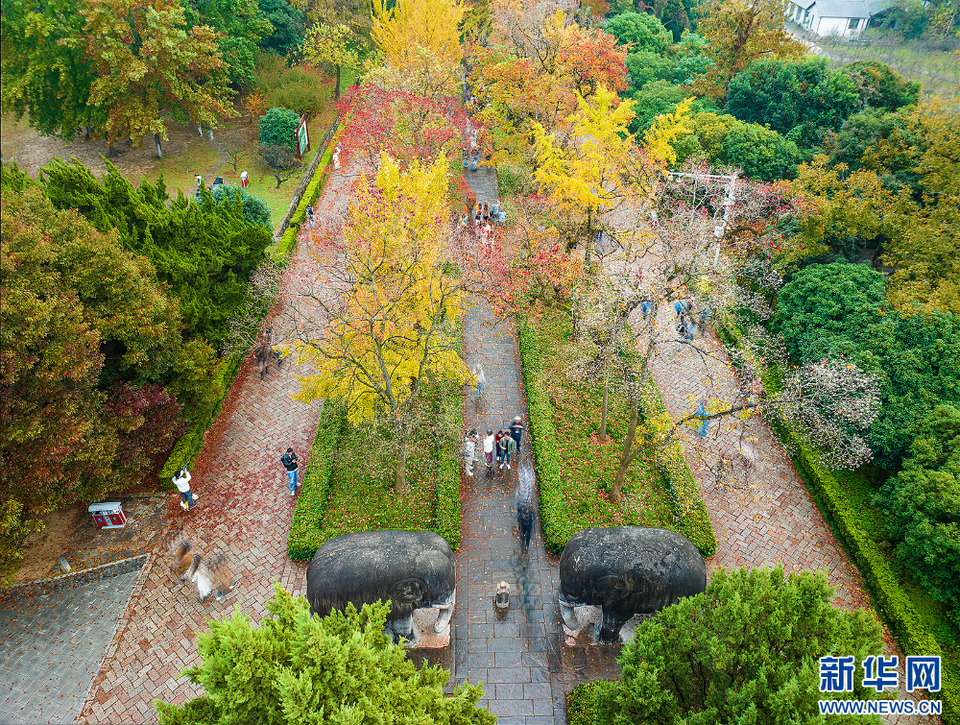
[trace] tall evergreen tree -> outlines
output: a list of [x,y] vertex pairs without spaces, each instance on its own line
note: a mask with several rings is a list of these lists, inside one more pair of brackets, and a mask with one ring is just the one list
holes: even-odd
[[[621,725],[641,723],[672,725],[755,723],[792,723],[803,725],[823,722],[816,702],[831,696],[819,691],[818,657],[855,655],[859,672],[864,656],[881,654],[880,623],[865,611],[844,612],[831,606],[832,591],[824,573],[799,572],[785,575],[781,565],[772,570],[715,570],[705,593],[684,599],[643,623],[618,660],[623,669],[623,683],[598,692],[600,722]],[[856,677],[854,697],[868,700],[871,696]],[[848,722],[870,722],[858,715]]]
[[192,682],[203,686],[206,694],[180,705],[154,701],[162,725],[213,725],[246,722],[262,725],[323,725],[339,723],[393,723],[397,725],[493,725],[497,717],[477,706],[483,690],[465,683],[446,697],[442,688],[450,673],[429,664],[419,668],[408,658],[404,647],[393,644],[384,634],[388,604],[364,605],[359,612],[351,605],[322,618],[311,615],[305,597],[295,598],[277,585],[275,597],[265,605],[269,615],[256,627],[249,616],[238,611],[229,619],[211,622],[209,633],[200,635],[198,647],[203,663],[184,672]]
[[100,231],[115,229],[123,246],[148,258],[154,265],[161,281],[166,282],[179,299],[187,338],[201,337],[218,349],[228,336],[228,320],[243,302],[247,280],[263,256],[263,250],[271,241],[270,231],[262,224],[251,224],[246,220],[242,204],[231,198],[217,205],[207,190],[202,191],[202,204],[181,195],[171,201],[161,178],[154,184],[144,183],[137,189],[109,162],[102,182],[74,158],[71,164],[55,158],[41,170],[40,177],[49,198],[58,209],[75,208]]

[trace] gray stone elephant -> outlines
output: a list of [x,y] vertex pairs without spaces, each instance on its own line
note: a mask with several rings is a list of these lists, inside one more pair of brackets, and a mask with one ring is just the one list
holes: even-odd
[[439,608],[440,615],[434,629],[439,635],[449,627],[456,599],[455,559],[448,542],[437,534],[425,531],[414,532],[393,530],[382,530],[341,535],[325,542],[315,554],[307,570],[307,596],[312,612],[324,616],[334,609],[343,609],[349,602],[359,609],[363,604],[391,600],[391,608],[387,623],[395,641],[405,637],[410,647],[418,642],[419,636],[414,627],[413,612],[419,608]]
[[620,642],[620,629],[634,614],[650,614],[677,602],[680,597],[691,596],[703,592],[706,587],[706,565],[695,546],[682,535],[663,529],[632,526],[584,529],[569,540],[562,554],[560,564],[560,607],[564,624],[573,631],[580,629],[573,607],[588,605],[600,607],[602,616],[596,640],[603,643]]

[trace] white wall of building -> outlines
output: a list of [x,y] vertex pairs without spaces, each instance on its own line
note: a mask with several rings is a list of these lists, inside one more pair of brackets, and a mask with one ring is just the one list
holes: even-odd
[[[819,36],[835,35],[844,36],[854,36],[859,35],[866,26],[867,18],[862,18],[856,19],[857,23],[853,23],[853,19],[843,18],[817,17],[812,24],[812,30]],[[852,23],[856,26],[851,28]]]

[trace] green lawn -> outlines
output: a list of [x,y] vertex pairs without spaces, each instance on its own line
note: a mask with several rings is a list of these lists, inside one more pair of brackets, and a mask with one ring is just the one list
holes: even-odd
[[569,316],[549,310],[531,323],[538,342],[544,374],[540,381],[551,402],[559,456],[562,497],[567,514],[562,539],[567,540],[575,533],[587,527],[636,525],[675,529],[676,525],[669,496],[661,480],[638,461],[628,470],[622,503],[616,505],[608,499],[607,489],[614,481],[620,451],[628,420],[627,400],[613,395],[608,418],[608,441],[601,443],[598,437],[603,388],[599,385],[571,380],[568,374],[579,354],[578,347],[569,342],[571,327]]
[[[401,495],[394,489],[395,455],[392,432],[387,426],[367,424],[353,426],[345,422],[334,457],[327,498],[320,525],[321,535],[316,541],[317,545],[338,535],[360,531],[389,529],[412,530],[431,530],[444,535],[437,520],[438,498],[438,477],[437,436],[441,434],[432,424],[444,418],[438,411],[442,395],[446,396],[445,405],[448,411],[460,411],[459,387],[446,385],[443,392],[436,388],[427,392],[422,409],[426,423],[415,432],[410,442],[406,468],[408,492]],[[459,419],[440,424],[448,443],[454,445],[459,441]],[[458,541],[459,525],[457,521],[455,536]]]
[[[195,193],[195,175],[202,174],[208,187],[217,176],[222,176],[227,184],[239,185],[239,172],[247,170],[250,183],[249,192],[265,200],[271,210],[272,224],[277,224],[283,217],[302,175],[298,174],[277,188],[276,181],[257,153],[257,126],[251,122],[247,114],[226,120],[223,128],[214,131],[214,143],[206,136],[200,138],[194,127],[172,124],[169,129],[169,140],[163,143],[164,159],[156,159],[152,138],[145,138],[142,147],[132,148],[124,141],[116,145],[117,155],[109,159],[135,186],[144,181],[153,182],[162,174],[170,196],[176,197],[178,188],[188,195]],[[4,114],[0,131],[4,159],[16,158],[19,167],[36,178],[38,169],[56,156],[66,159],[75,157],[99,175],[103,172],[104,164],[101,155],[106,155],[107,147],[104,141],[86,141],[81,137],[66,145],[56,139],[38,136],[30,127],[26,116],[18,122],[12,114]],[[304,158],[304,167],[311,161],[337,112],[331,101],[323,112],[308,123],[312,149]],[[225,148],[241,150],[235,170]]]

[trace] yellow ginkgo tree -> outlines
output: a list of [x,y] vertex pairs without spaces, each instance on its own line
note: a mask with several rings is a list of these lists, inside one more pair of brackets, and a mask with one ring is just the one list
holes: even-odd
[[[538,149],[535,179],[561,209],[575,212],[581,220],[579,235],[584,248],[585,261],[590,264],[593,242],[601,230],[617,237],[630,234],[637,226],[631,216],[642,213],[665,165],[671,161],[669,141],[680,132],[689,113],[689,102],[682,103],[673,115],[658,118],[655,134],[639,145],[627,129],[634,116],[632,100],[621,101],[614,91],[601,85],[591,98],[578,97],[578,109],[567,120],[567,133],[549,133],[539,124],[533,125]],[[625,215],[616,214],[620,209],[629,213]]]
[[385,62],[382,68],[371,69],[368,80],[392,89],[402,90],[430,98],[458,95],[462,79],[460,67],[464,55],[460,41],[460,27],[464,19],[465,9],[457,0],[399,0],[390,8],[385,0],[373,0],[372,37]]
[[405,492],[407,443],[418,416],[424,380],[442,378],[463,384],[468,373],[456,349],[456,323],[461,314],[462,288],[447,262],[449,223],[447,207],[448,161],[442,155],[430,166],[415,161],[403,171],[390,156],[383,154],[376,179],[362,179],[340,233],[321,240],[319,258],[325,266],[324,281],[292,307],[298,311],[292,345],[299,363],[307,363],[315,372],[297,377],[302,387],[296,398],[307,403],[317,399],[336,399],[345,403],[352,424],[375,420],[386,421],[394,428],[397,447],[395,482],[397,492]]

